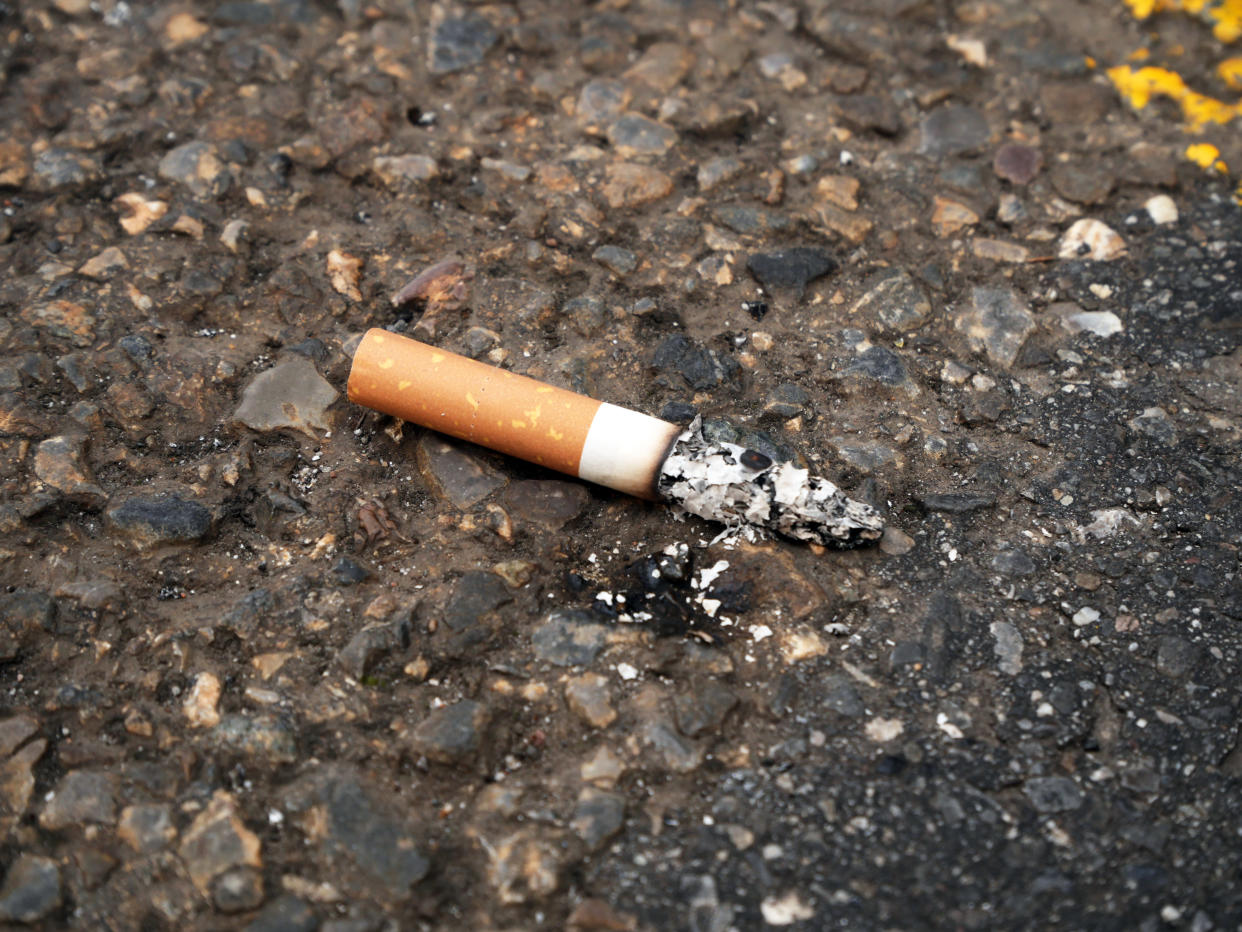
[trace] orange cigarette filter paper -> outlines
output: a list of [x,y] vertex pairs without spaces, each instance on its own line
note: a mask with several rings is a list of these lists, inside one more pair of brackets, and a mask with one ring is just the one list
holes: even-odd
[[355,354],[347,389],[350,401],[419,425],[575,476],[578,470],[586,437],[601,402],[380,329],[372,329],[366,333]]

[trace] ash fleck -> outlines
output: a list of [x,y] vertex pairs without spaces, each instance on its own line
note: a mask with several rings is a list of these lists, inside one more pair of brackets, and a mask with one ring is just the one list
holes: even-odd
[[712,645],[723,643],[727,630],[736,627],[734,616],[750,609],[751,583],[722,575],[729,565],[723,560],[695,575],[691,549],[685,542],[677,542],[626,565],[624,578],[614,580],[612,588],[598,590],[591,608],[615,623],[648,625],[659,637],[688,636]]
[[774,463],[767,457],[733,443],[708,441],[703,434],[701,418],[697,418],[680,435],[661,468],[657,489],[665,499],[700,517],[734,526],[747,525],[765,528],[799,541],[845,547],[880,539],[884,522],[872,506],[846,497],[833,483],[787,463]]

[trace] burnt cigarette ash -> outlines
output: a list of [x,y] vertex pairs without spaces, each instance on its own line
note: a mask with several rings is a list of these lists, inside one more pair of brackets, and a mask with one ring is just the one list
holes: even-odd
[[619,577],[610,581],[578,577],[571,581],[571,587],[592,596],[591,610],[614,623],[645,625],[659,637],[690,637],[710,645],[722,644],[731,632],[737,630],[737,617],[750,609],[751,583],[727,574],[729,564],[724,559],[696,571],[692,552],[687,544],[679,542],[629,563]]
[[703,434],[701,418],[696,418],[678,437],[661,468],[657,486],[662,498],[698,516],[732,526],[760,527],[800,541],[845,548],[880,539],[884,521],[871,505],[850,499],[832,483],[790,463],[776,463],[762,453],[732,443],[708,441]]

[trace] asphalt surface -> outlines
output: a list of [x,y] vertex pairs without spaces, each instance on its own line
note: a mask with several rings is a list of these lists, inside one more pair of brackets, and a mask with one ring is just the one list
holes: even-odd
[[[964,2],[469,4],[286,0],[187,5],[35,0],[0,5],[0,906],[4,927],[293,930],[482,929],[1234,929],[1242,927],[1242,748],[1239,744],[1242,320],[1236,3]],[[682,424],[702,415],[706,436],[818,471],[881,512],[888,528],[878,545],[841,550],[759,538],[555,474],[351,405],[343,394],[353,346],[374,326]]]

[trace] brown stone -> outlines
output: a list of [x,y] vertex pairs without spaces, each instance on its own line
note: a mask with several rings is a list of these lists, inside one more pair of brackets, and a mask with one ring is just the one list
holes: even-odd
[[822,178],[817,182],[816,191],[818,199],[831,203],[847,211],[857,210],[860,181],[855,177],[843,175],[830,175]]
[[811,215],[812,223],[839,235],[851,243],[856,245],[862,242],[870,233],[874,225],[871,220],[846,212],[832,203],[823,203],[813,210]]
[[29,165],[25,147],[18,143],[10,141],[0,142],[0,186],[20,187],[29,175]]
[[980,219],[977,213],[968,206],[959,202],[937,195],[933,202],[934,206],[931,221],[934,232],[939,236],[949,236],[966,227],[977,223]]
[[184,835],[178,851],[190,877],[201,893],[207,893],[214,878],[232,868],[242,866],[262,868],[260,839],[248,829],[239,816],[234,798],[225,791],[217,791],[208,805],[194,820]]
[[624,162],[611,164],[607,169],[602,193],[609,206],[615,209],[638,206],[659,200],[673,193],[673,179],[666,173],[655,168]]
[[106,495],[91,474],[85,458],[86,450],[86,438],[62,435],[50,438],[40,443],[35,455],[34,468],[37,477],[46,484],[62,492],[71,499],[88,506],[99,507],[106,503]]
[[595,728],[605,728],[616,719],[617,713],[611,702],[611,692],[607,678],[597,673],[586,673],[580,676],[570,678],[565,685],[565,696],[570,709],[586,723]]
[[1026,185],[1038,175],[1043,163],[1042,152],[1037,148],[1017,143],[1006,143],[997,150],[993,160],[993,170],[998,177],[1017,185]]

